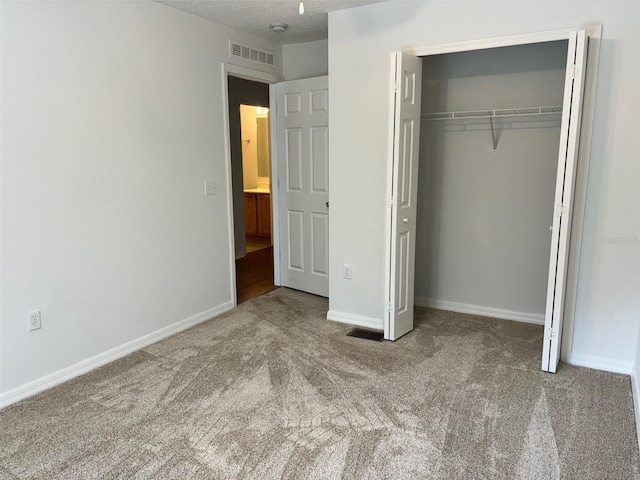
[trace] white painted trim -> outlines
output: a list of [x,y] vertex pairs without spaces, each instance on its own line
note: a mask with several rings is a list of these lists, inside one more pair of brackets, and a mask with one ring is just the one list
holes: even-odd
[[205,311],[166,327],[92,357],[79,362],[4,393],[0,395],[0,409],[37,394],[130,354],[170,336],[204,322],[224,313],[234,308],[234,302],[230,301]]
[[274,285],[281,286],[280,241],[279,194],[279,179],[277,129],[277,112],[276,89],[275,84],[270,84],[269,89],[270,115],[270,125],[271,167],[271,180],[272,222],[271,220],[274,266]]
[[640,448],[640,387],[639,383],[637,366],[635,362],[632,366],[631,378],[632,392],[636,425],[636,431],[639,448]]
[[386,306],[393,303],[391,288],[393,254],[393,227],[392,223],[393,215],[393,208],[389,205],[389,201],[393,198],[393,184],[395,136],[395,97],[396,65],[397,55],[393,53],[389,53],[389,72],[388,125],[387,166],[387,183],[385,203],[386,212],[385,219],[385,255],[384,260],[385,264],[384,291],[383,323],[384,337],[386,339],[390,338],[391,332],[391,313]]
[[341,312],[331,311],[327,311],[327,320],[363,327],[378,330],[383,330],[383,321],[376,318]]
[[631,361],[626,361],[585,354],[575,353],[569,356],[568,363],[575,366],[579,366],[616,373],[631,375],[633,365]]
[[282,76],[261,71],[229,63],[224,63],[222,64],[225,75],[230,74],[237,77],[264,83],[274,83],[285,80]]
[[602,35],[602,25],[586,28],[589,39],[587,58],[587,68],[583,98],[582,119],[573,205],[569,259],[566,276],[565,305],[562,334],[561,359],[567,363],[572,350],[579,275],[581,250],[586,204],[586,197],[590,159],[597,85],[601,41]]
[[544,325],[544,314],[539,314],[509,310],[483,306],[422,297],[415,297],[415,304],[418,306],[476,315],[509,320],[539,325]]
[[222,63],[222,95],[223,107],[222,111],[223,123],[223,131],[225,158],[225,166],[227,197],[228,212],[227,213],[227,221],[229,248],[229,275],[231,298],[235,307],[237,300],[236,277],[236,260],[239,254],[235,250],[234,202],[233,201],[233,171],[231,161],[230,128],[229,121],[228,75],[229,73],[229,67],[236,67],[228,64]]
[[568,39],[572,32],[579,30],[586,30],[588,37],[600,35],[601,25],[592,25],[544,32],[538,32],[481,39],[477,39],[451,43],[402,49],[403,52],[419,56],[435,55],[502,47],[555,41]]

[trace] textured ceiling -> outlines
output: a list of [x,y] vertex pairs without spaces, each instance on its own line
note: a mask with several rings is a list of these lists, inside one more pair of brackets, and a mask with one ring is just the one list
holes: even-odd
[[[381,2],[386,0],[304,0],[305,13],[302,17],[298,13],[299,0],[155,0],[161,3],[242,31],[253,34],[277,44],[287,44],[326,39],[328,30],[328,12]],[[271,31],[269,25],[275,23],[286,23],[290,26],[286,32],[278,34]]]

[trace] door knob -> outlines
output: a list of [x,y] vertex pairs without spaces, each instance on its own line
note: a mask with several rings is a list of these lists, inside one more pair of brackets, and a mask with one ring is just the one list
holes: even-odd
[[329,202],[327,200],[326,204],[326,207],[329,208]]
[[403,223],[406,224],[410,221],[409,220],[406,216],[404,219],[403,217]]

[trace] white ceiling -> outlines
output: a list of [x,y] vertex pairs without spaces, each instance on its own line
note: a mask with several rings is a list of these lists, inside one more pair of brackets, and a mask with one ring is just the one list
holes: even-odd
[[[242,31],[261,37],[278,44],[287,44],[326,39],[328,30],[328,12],[381,2],[386,0],[304,0],[305,13],[302,17],[298,13],[299,0],[155,0],[161,3]],[[269,25],[275,23],[286,23],[290,26],[286,32],[278,34],[271,31]]]

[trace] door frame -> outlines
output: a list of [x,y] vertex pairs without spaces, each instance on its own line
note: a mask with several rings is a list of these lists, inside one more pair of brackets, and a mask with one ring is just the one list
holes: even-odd
[[[561,345],[561,359],[568,363],[572,363],[573,336],[579,273],[588,177],[595,106],[597,78],[602,31],[602,25],[586,26],[550,31],[464,41],[460,42],[405,48],[391,51],[390,56],[400,52],[422,57],[441,54],[462,52],[510,46],[541,43],[560,40],[569,40],[571,33],[577,30],[585,30],[589,39],[581,126],[579,136],[579,143],[577,167],[574,190],[573,211],[570,230],[569,257],[566,278],[564,317]],[[385,294],[385,319],[387,315],[386,306],[393,301],[389,296],[391,285],[392,226],[391,209],[387,208],[385,223],[385,280],[384,284]],[[389,135],[387,175],[387,197],[389,203],[392,199],[393,169],[393,133],[394,111],[389,109]],[[395,77],[389,79],[390,90],[394,87]]]
[[[233,306],[237,307],[235,241],[231,156],[229,113],[228,77],[233,76],[260,83],[269,84],[269,94],[271,150],[271,185],[277,185],[277,166],[273,160],[276,156],[275,143],[275,115],[271,115],[271,111],[275,112],[275,83],[284,80],[281,76],[233,64],[221,63],[222,76],[223,126],[227,199],[227,215],[229,236],[230,284]],[[273,233],[272,237],[274,256],[274,285],[280,285],[279,254],[279,231],[277,227],[278,188],[272,188],[271,194],[272,206],[272,227]]]

